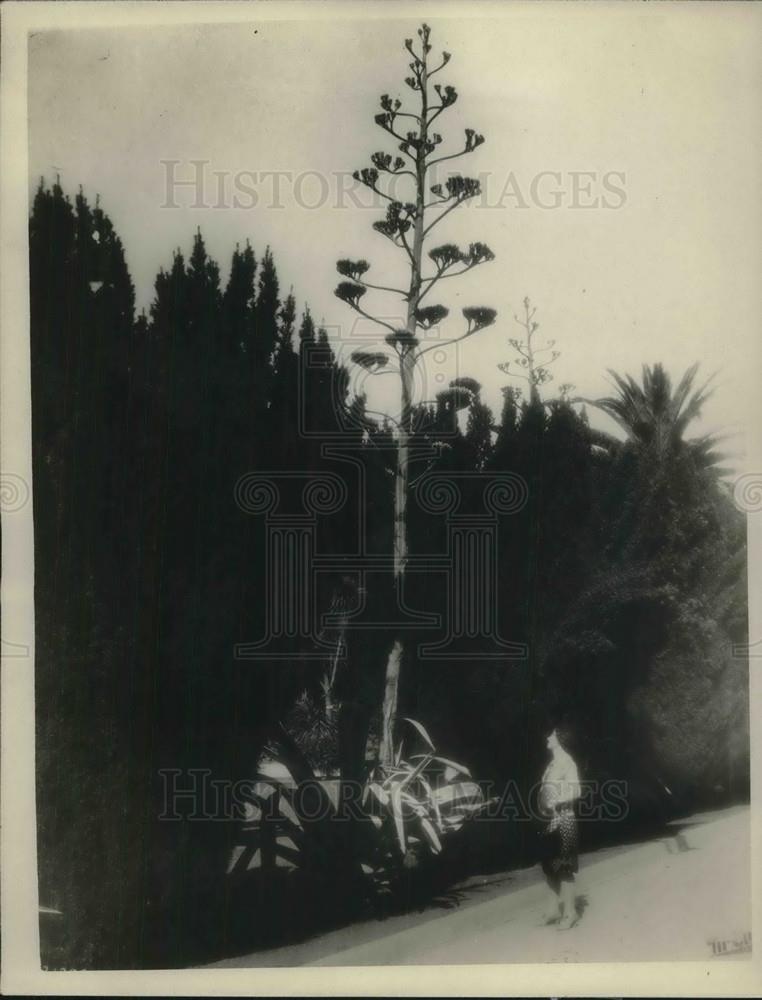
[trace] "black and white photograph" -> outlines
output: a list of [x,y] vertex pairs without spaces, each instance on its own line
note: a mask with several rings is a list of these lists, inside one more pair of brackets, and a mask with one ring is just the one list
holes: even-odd
[[758,574],[762,552],[762,447],[759,440],[762,297],[762,10],[745,3],[350,3],[5,4],[3,117],[20,140],[4,139],[3,470],[3,966],[15,968],[16,902],[25,884],[36,992],[59,992],[62,973],[126,975],[121,992],[175,992],[165,973],[185,974],[193,992],[293,993],[286,973],[329,996],[328,969],[355,995],[381,994],[393,972],[398,994],[516,993],[520,966],[560,993],[663,993],[666,973],[643,979],[649,962],[692,976],[694,995],[754,995],[762,985],[752,927],[758,874],[753,692],[762,650]]

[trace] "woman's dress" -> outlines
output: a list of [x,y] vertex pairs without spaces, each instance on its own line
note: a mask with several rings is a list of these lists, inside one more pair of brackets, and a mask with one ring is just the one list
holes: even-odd
[[543,774],[540,791],[540,810],[548,822],[541,832],[541,855],[542,869],[548,878],[564,880],[571,879],[578,870],[578,834],[573,802],[580,794],[578,773],[575,763],[566,752],[555,755]]

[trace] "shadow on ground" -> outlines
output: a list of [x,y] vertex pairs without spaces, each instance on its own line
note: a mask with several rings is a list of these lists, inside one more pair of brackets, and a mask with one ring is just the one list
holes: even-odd
[[[146,918],[142,967],[159,968],[196,966],[298,944],[358,922],[373,923],[404,914],[427,914],[432,918],[513,888],[517,889],[537,881],[535,841],[531,827],[507,832],[505,824],[474,824],[466,836],[452,842],[438,858],[426,857],[406,870],[397,885],[395,896],[377,897],[371,892],[367,879],[350,877],[345,869],[316,871],[280,867],[248,870],[232,878],[222,873],[195,887],[186,876],[179,897],[156,904]],[[594,859],[625,846],[660,840],[667,852],[678,853],[695,849],[690,842],[690,830],[701,821],[664,818],[662,822],[643,822],[625,829],[621,826],[597,828],[580,824],[581,849]],[[578,919],[583,919],[589,901],[583,893],[575,898]],[[40,926],[43,935],[51,921]]]

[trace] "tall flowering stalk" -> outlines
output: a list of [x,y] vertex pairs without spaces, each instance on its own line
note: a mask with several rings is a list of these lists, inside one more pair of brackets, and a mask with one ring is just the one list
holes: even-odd
[[[541,401],[539,387],[553,380],[553,376],[549,368],[560,356],[560,352],[554,349],[556,340],[548,340],[543,346],[539,346],[534,339],[540,324],[534,319],[537,310],[528,297],[523,299],[524,313],[523,317],[514,314],[514,321],[524,329],[526,334],[525,339],[509,338],[508,343],[518,353],[512,361],[499,364],[497,369],[514,378],[520,378],[528,383],[531,403],[538,405]],[[560,388],[562,398],[566,397],[573,386],[564,383]]]
[[[395,371],[399,377],[400,405],[396,429],[396,461],[394,499],[393,569],[395,586],[401,598],[408,558],[407,507],[414,377],[416,367],[427,352],[466,339],[495,323],[496,310],[478,305],[462,309],[466,330],[454,338],[422,347],[419,335],[440,324],[450,312],[445,306],[424,302],[441,280],[459,275],[495,258],[490,248],[477,241],[464,250],[449,242],[427,251],[431,274],[424,274],[424,252],[432,232],[450,212],[480,193],[480,181],[457,174],[449,175],[443,183],[432,183],[431,169],[439,164],[471,154],[484,142],[484,137],[467,127],[462,148],[450,153],[440,154],[443,136],[431,126],[459,98],[453,86],[430,82],[450,61],[450,53],[444,52],[435,68],[430,67],[430,27],[424,23],[418,31],[418,43],[406,38],[405,47],[412,59],[405,82],[417,97],[413,110],[404,109],[402,101],[385,94],[380,97],[381,111],[375,117],[376,124],[397,143],[395,153],[374,152],[370,166],[354,172],[354,177],[388,202],[386,216],[372,227],[405,255],[409,269],[407,288],[395,288],[367,281],[368,261],[340,259],[336,267],[343,279],[334,293],[356,312],[386,330],[378,350],[353,352],[352,360],[372,374]],[[403,642],[401,634],[396,634],[391,648],[386,669],[380,754],[383,763],[391,763]],[[364,298],[369,291],[398,295],[406,304],[406,324],[399,329],[365,309]],[[453,384],[449,390],[453,409],[470,404],[467,391]],[[409,188],[411,201],[400,201],[384,190],[391,177],[396,185]]]

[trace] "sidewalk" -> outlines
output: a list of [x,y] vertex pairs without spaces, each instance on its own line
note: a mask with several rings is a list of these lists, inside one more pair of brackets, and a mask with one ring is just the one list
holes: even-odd
[[[498,897],[354,947],[347,947],[307,964],[330,966],[533,962],[656,961],[708,960],[718,947],[713,941],[726,942],[726,954],[715,960],[727,962],[736,942],[746,947],[751,926],[750,903],[750,837],[748,808],[697,818],[679,834],[632,847],[614,857],[596,862],[594,854],[582,859],[576,892],[585,908],[578,925],[564,932],[540,924],[546,889],[539,883]],[[741,961],[749,955],[739,951],[731,957]]]

